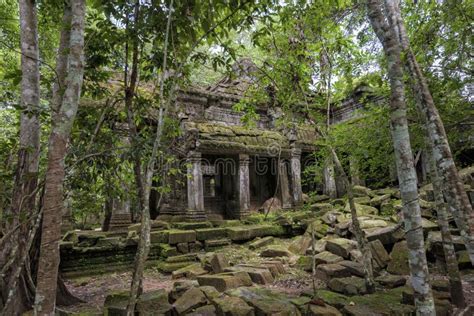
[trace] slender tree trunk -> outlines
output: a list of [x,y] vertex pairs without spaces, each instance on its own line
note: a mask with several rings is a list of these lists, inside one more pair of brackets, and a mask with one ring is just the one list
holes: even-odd
[[35,312],[40,315],[54,315],[55,309],[59,261],[59,242],[61,234],[61,221],[63,202],[63,185],[65,173],[64,168],[64,159],[67,152],[67,144],[78,107],[82,85],[84,66],[84,42],[85,0],[71,1],[71,25],[67,77],[62,101],[57,113],[53,114],[52,129],[49,139],[48,164],[46,173],[41,242],[35,302]]
[[396,28],[397,34],[405,56],[407,68],[412,80],[413,90],[416,95],[418,100],[417,105],[419,110],[424,116],[427,132],[433,147],[433,154],[438,174],[441,177],[445,195],[447,201],[468,251],[471,263],[474,264],[474,215],[472,207],[454,162],[442,120],[436,107],[427,83],[414,54],[411,49],[406,31],[401,15],[398,0],[390,0],[386,1],[389,20],[393,28]]
[[391,92],[390,106],[391,110],[391,132],[394,146],[403,210],[407,244],[409,251],[409,262],[411,278],[415,296],[415,303],[418,315],[435,315],[434,301],[429,283],[429,275],[424,244],[423,230],[421,224],[421,214],[418,200],[417,181],[409,135],[404,92],[403,75],[403,65],[401,59],[401,51],[395,30],[389,26],[382,10],[381,0],[368,0],[368,8],[370,21],[375,32],[383,46],[388,65],[388,75],[390,80]]
[[344,170],[342,165],[335,150],[331,147],[330,149],[332,158],[335,164],[336,169],[340,175],[343,179],[347,192],[351,214],[351,221],[353,229],[354,235],[355,235],[359,250],[361,251],[363,258],[363,263],[365,275],[365,280],[366,286],[368,293],[373,293],[375,290],[375,285],[373,271],[372,258],[372,254],[367,241],[364,233],[360,226],[354,200],[353,189],[348,177]]
[[10,312],[15,313],[21,312],[27,304],[20,296],[22,289],[17,281],[20,275],[28,253],[28,235],[32,226],[29,220],[23,220],[31,217],[35,212],[40,146],[40,130],[39,115],[40,87],[39,82],[40,76],[36,0],[19,0],[20,26],[21,66],[22,73],[20,105],[22,111],[20,117],[20,135],[18,157],[10,211],[11,221],[5,223],[5,231],[15,230],[0,249],[0,266],[2,270],[0,277],[0,305],[11,305]]

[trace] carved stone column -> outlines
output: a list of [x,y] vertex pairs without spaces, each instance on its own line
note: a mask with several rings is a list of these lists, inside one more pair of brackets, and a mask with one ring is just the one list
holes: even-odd
[[249,156],[245,154],[239,154],[238,182],[239,194],[239,209],[236,213],[236,217],[240,219],[248,215],[250,211],[250,192],[249,169],[249,162],[250,164]]
[[301,178],[301,149],[297,148],[292,148],[291,153],[291,166],[290,170],[291,174],[292,192],[294,205],[298,206],[302,205],[303,201],[302,195]]
[[279,172],[280,192],[281,200],[283,209],[288,209],[292,207],[292,198],[290,192],[289,180],[288,171],[287,165],[284,160],[281,160],[279,166]]
[[337,190],[336,185],[334,168],[333,164],[332,159],[328,159],[325,165],[323,170],[324,182],[324,194],[327,195],[332,198],[336,198],[337,196]]
[[190,151],[188,154],[187,161],[188,166],[187,169],[187,193],[188,199],[187,220],[205,220],[207,219],[204,208],[204,200],[203,181],[201,165],[201,152]]

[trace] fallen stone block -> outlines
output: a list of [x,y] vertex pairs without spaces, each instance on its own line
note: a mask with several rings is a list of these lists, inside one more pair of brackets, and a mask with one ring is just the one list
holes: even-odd
[[176,246],[177,249],[179,253],[181,253],[185,254],[189,253],[189,247],[188,243],[178,243]]
[[172,224],[173,227],[177,229],[184,230],[193,230],[207,228],[212,228],[212,224],[210,222],[206,221],[201,221],[203,222],[176,222]]
[[322,239],[318,239],[314,244],[314,248],[313,250],[313,245],[310,245],[306,252],[307,255],[312,255],[314,250],[314,254],[317,254],[322,252],[325,251],[326,247],[327,241]]
[[310,304],[305,315],[314,316],[342,316],[342,314],[336,308],[329,305],[322,306],[318,305]]
[[398,275],[386,274],[387,275],[382,275],[376,278],[375,281],[379,283],[381,285],[387,288],[393,288],[403,286],[406,284],[406,278],[403,276]]
[[396,243],[393,248],[390,254],[391,259],[387,267],[387,272],[398,275],[409,275],[410,271],[408,261],[408,249],[406,241],[401,241]]
[[160,262],[158,265],[158,270],[164,273],[172,273],[172,272],[187,266],[193,263],[194,262]]
[[394,225],[396,226],[390,226],[378,229],[371,232],[367,234],[367,237],[368,241],[379,240],[381,241],[383,245],[386,245],[393,244],[398,241],[402,239],[403,239],[405,233],[402,227],[398,225]]
[[169,239],[169,232],[165,230],[163,231],[151,231],[150,233],[150,237],[151,243],[168,243]]
[[104,315],[109,316],[125,316],[127,315],[126,311],[127,309],[130,292],[128,291],[113,291],[108,294],[105,299],[104,306]]
[[217,315],[215,306],[211,305],[205,305],[195,309],[194,311],[187,313],[186,312],[186,316],[215,316]]
[[282,236],[286,234],[286,230],[282,226],[278,225],[255,225],[251,226],[245,226],[227,227],[227,236],[233,241],[244,241],[251,240],[257,237],[274,236]]
[[180,255],[167,257],[165,261],[169,263],[184,262],[192,262],[190,263],[197,261],[197,255],[195,254],[187,254],[183,255]]
[[320,264],[330,264],[339,262],[344,260],[342,257],[328,251],[324,251],[314,256],[316,266]]
[[197,288],[192,288],[183,293],[183,295],[176,300],[173,305],[175,312],[179,315],[181,315],[192,310],[202,306],[207,303],[207,299],[203,292]]
[[269,269],[264,267],[253,267],[242,265],[238,265],[231,268],[227,268],[226,271],[228,272],[232,272],[243,271],[248,273],[253,283],[260,284],[264,285],[273,283],[274,279]]
[[205,249],[207,251],[209,251],[218,248],[230,245],[231,244],[231,240],[226,238],[225,239],[209,240],[204,241]]
[[254,308],[248,305],[245,301],[238,297],[229,296],[225,296],[225,297],[213,299],[213,303],[216,307],[218,315],[233,316],[254,316]]
[[369,245],[373,259],[381,269],[387,266],[391,259],[380,240],[376,240],[369,242]]
[[286,270],[282,262],[277,260],[273,260],[275,261],[265,261],[261,262],[261,265],[266,267],[269,268],[272,273],[274,277],[280,274],[285,274],[286,272]]
[[196,239],[196,233],[195,231],[177,230],[170,230],[169,233],[169,241],[168,241],[170,245],[175,245],[179,243],[183,243],[194,242]]
[[261,252],[260,255],[262,257],[290,257],[291,255],[291,253],[286,249],[280,246],[270,246]]
[[214,254],[211,259],[210,262],[212,270],[215,273],[220,273],[224,272],[225,269],[229,267],[229,264],[223,254],[217,253],[219,254]]
[[322,300],[327,304],[335,307],[339,309],[340,310],[348,303],[349,303],[350,298],[342,294],[334,292],[327,290],[321,289],[316,291],[314,295],[315,298],[318,298]]
[[270,244],[273,243],[274,239],[272,236],[266,236],[268,237],[260,238],[259,238],[253,241],[249,244],[249,249],[254,250],[260,248],[261,248]]
[[329,283],[330,279],[335,278],[350,277],[351,275],[350,271],[345,267],[336,263],[334,264],[321,264],[317,266],[316,271],[315,273],[317,278],[321,279],[324,282]]
[[331,290],[340,293],[347,295],[361,295],[367,293],[367,291],[364,279],[356,276],[350,276],[352,277],[338,278],[333,278],[329,281],[328,286]]
[[173,287],[169,294],[169,301],[174,302],[183,295],[186,291],[190,289],[198,286],[198,282],[195,280],[178,280],[173,283]]
[[248,273],[241,271],[238,272],[229,272],[212,275],[208,275],[198,276],[197,280],[200,286],[212,286],[221,292],[227,291],[227,290],[243,286],[252,286],[252,281]]
[[[365,277],[365,273],[363,264],[358,262],[345,260],[343,261],[338,262],[338,264],[343,266],[346,267],[349,272],[353,275],[361,277]],[[375,275],[375,270],[374,273]]]
[[193,263],[195,264],[188,265],[172,272],[172,279],[176,279],[180,278],[185,277],[189,279],[195,279],[197,276],[206,274],[209,272],[202,268],[202,267],[200,263]]
[[333,238],[335,239],[331,239],[327,240],[326,246],[326,250],[346,259],[350,258],[350,251],[357,248],[357,243],[354,241],[349,239],[341,238]]
[[311,245],[312,240],[311,237],[305,236],[296,236],[298,237],[294,238],[290,245],[289,244],[288,250],[293,253],[298,255],[302,255],[306,253],[307,249],[309,249]]
[[163,289],[159,289],[152,291],[143,293],[139,297],[137,301],[136,310],[140,315],[146,315],[146,316],[171,314],[173,306],[168,302],[168,293]]

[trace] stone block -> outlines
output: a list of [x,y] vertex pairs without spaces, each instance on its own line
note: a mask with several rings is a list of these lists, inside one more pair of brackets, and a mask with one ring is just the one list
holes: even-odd
[[212,275],[208,275],[198,276],[197,280],[200,286],[212,286],[221,292],[227,291],[227,290],[243,286],[252,286],[252,281],[248,273],[241,271],[238,272],[229,272]]
[[293,240],[290,245],[289,244],[288,250],[295,254],[301,255],[305,254],[308,249],[310,248],[312,240],[311,237],[307,236],[298,236],[293,239]]
[[173,263],[165,262],[161,262],[158,264],[158,268],[161,272],[166,273],[172,273],[172,272],[187,266],[192,262],[171,262]]
[[[363,264],[358,262],[345,260],[343,261],[338,262],[338,264],[343,266],[346,267],[349,272],[353,275],[361,277],[365,277],[365,273]],[[376,272],[374,271],[373,271],[374,273]]]
[[254,250],[260,248],[261,248],[270,244],[273,243],[274,239],[272,236],[266,236],[268,237],[260,238],[259,238],[253,241],[249,244],[249,249]]
[[197,288],[192,288],[183,293],[184,294],[175,301],[173,305],[175,311],[178,315],[182,315],[187,312],[200,307],[207,303],[207,299],[203,292]]
[[209,272],[204,269],[203,269],[200,263],[193,263],[195,264],[191,264],[179,269],[172,272],[172,279],[176,279],[180,278],[185,277],[189,279],[194,279],[198,276],[203,275],[208,273]]
[[260,254],[260,256],[265,257],[290,257],[291,255],[291,253],[286,249],[280,246],[270,246],[262,251]]
[[177,230],[170,230],[169,233],[169,239],[168,243],[171,245],[175,245],[179,243],[185,243],[192,242],[196,241],[196,233],[195,231]]
[[227,260],[224,256],[223,254],[219,253],[213,255],[210,261],[211,267],[213,272],[216,273],[221,273],[225,271],[225,269],[229,267],[229,264]]
[[209,240],[204,241],[204,246],[206,251],[209,251],[218,248],[227,246],[231,244],[231,240],[226,238],[223,239]]
[[337,263],[344,260],[342,257],[332,253],[328,251],[324,251],[314,256],[316,265],[323,264],[328,264]]
[[176,246],[177,249],[179,253],[185,254],[189,253],[189,247],[188,243],[178,243]]
[[340,293],[347,295],[364,295],[367,291],[364,279],[356,276],[350,276],[352,277],[338,278],[333,278],[329,281],[328,286],[331,290]]
[[245,301],[238,297],[227,296],[225,297],[213,299],[212,303],[216,306],[218,315],[233,316],[254,316],[254,308],[248,305]]
[[165,261],[169,263],[184,262],[195,262],[197,259],[197,255],[195,254],[187,254],[183,255],[179,255],[168,257]]
[[196,229],[196,239],[200,241],[202,241],[214,239],[218,239],[227,237],[227,232],[225,228],[199,228],[201,229]]
[[130,292],[128,291],[113,291],[108,294],[105,299],[104,306],[104,316],[125,316],[127,315],[126,311],[128,303]]
[[268,268],[262,267],[254,267],[242,265],[238,265],[231,268],[227,268],[226,270],[230,272],[243,271],[248,273],[253,283],[260,284],[264,285],[273,283],[274,279],[272,274]]
[[318,305],[310,304],[308,307],[306,315],[311,316],[342,316],[342,314],[336,308],[329,305],[322,306]]
[[150,233],[150,237],[151,243],[168,243],[169,239],[169,232],[167,231],[151,231]]
[[233,241],[244,241],[251,240],[257,237],[274,236],[282,236],[286,234],[286,230],[282,226],[278,225],[254,225],[250,226],[245,226],[227,227],[227,236]]
[[335,278],[350,277],[351,275],[350,271],[345,267],[336,263],[334,264],[320,264],[316,269],[316,277],[327,283],[331,280],[329,279]]
[[346,259],[350,258],[350,251],[357,248],[357,244],[355,241],[343,238],[334,238],[336,239],[331,239],[327,240],[326,246],[326,250]]
[[186,291],[190,289],[198,286],[198,282],[195,280],[178,280],[173,283],[173,285],[172,289],[169,294],[169,298],[170,302],[174,302],[183,295]]
[[381,241],[383,245],[388,245],[393,244],[398,241],[404,238],[404,232],[402,227],[397,225],[395,226],[391,226],[385,227],[372,231],[371,232],[367,234],[367,237],[368,241],[379,240]]
[[139,296],[136,307],[136,311],[141,315],[146,315],[146,316],[171,314],[172,309],[172,305],[168,301],[168,293],[163,289],[160,289],[144,293]]
[[273,276],[275,277],[280,274],[285,274],[286,272],[286,270],[284,266],[281,261],[275,260],[273,261],[265,261],[261,262],[261,265],[266,267],[269,268],[272,273]]
[[406,241],[401,241],[396,243],[393,248],[390,254],[391,259],[387,267],[387,272],[398,275],[409,275],[410,271],[408,261],[408,249]]
[[200,229],[211,228],[212,226],[212,224],[211,223],[207,221],[203,221],[199,222],[195,221],[197,222],[176,222],[172,224],[173,227],[177,229],[184,230],[195,230]]
[[387,265],[390,261],[390,257],[380,240],[375,240],[368,243],[372,254],[373,259],[377,264],[380,268],[383,268],[387,266]]
[[387,288],[393,288],[397,287],[404,286],[406,282],[406,278],[403,276],[397,275],[388,274],[377,277],[375,280],[377,282],[381,285]]

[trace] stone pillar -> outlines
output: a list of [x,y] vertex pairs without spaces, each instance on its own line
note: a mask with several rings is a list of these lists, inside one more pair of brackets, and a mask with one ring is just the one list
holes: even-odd
[[280,160],[279,167],[279,173],[280,193],[282,205],[283,210],[284,209],[288,209],[292,207],[290,189],[289,183],[288,170],[287,165],[284,160]]
[[332,198],[336,198],[337,196],[337,191],[333,164],[332,159],[328,159],[325,165],[323,170],[324,184],[324,194],[327,195]]
[[189,151],[187,159],[187,195],[188,199],[187,220],[205,220],[207,219],[204,208],[204,200],[203,181],[201,165],[201,152]]
[[128,226],[132,224],[132,216],[130,208],[130,200],[127,198],[112,197],[110,205],[108,205],[111,209],[112,214],[108,226],[108,231],[115,232],[123,232],[127,231]]
[[301,179],[301,149],[297,148],[292,148],[291,153],[291,169],[290,167],[292,188],[293,200],[295,206],[299,206],[303,204],[302,194]]
[[243,154],[239,154],[238,182],[239,196],[239,208],[235,215],[239,219],[249,215],[250,209],[250,191],[249,170],[249,166],[250,160],[248,155]]

